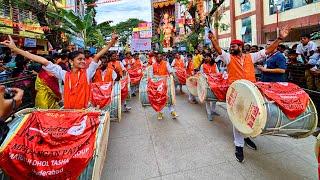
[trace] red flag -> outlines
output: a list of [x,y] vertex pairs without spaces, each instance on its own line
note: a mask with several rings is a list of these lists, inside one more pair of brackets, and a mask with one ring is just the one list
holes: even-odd
[[16,130],[16,134],[4,146],[0,153],[0,166],[11,178],[20,180],[27,179],[76,179],[86,167],[93,156],[94,151],[97,128],[99,124],[99,112],[83,112],[75,111],[71,112],[54,110],[44,112],[38,111],[24,117],[20,125]]
[[105,107],[110,104],[111,100],[112,91],[113,87],[112,82],[107,83],[103,82],[98,82],[100,83],[92,83],[91,86],[90,101],[93,106],[98,107],[98,105],[100,109]]
[[147,88],[148,98],[151,105],[156,112],[160,112],[165,106],[167,102],[168,98],[167,93],[168,88],[167,85],[167,79],[165,78],[159,80],[153,81],[153,79],[149,78]]
[[255,84],[265,96],[275,102],[286,116],[290,119],[293,120],[295,119],[304,112],[309,103],[309,96],[303,89],[296,85],[292,83],[282,83],[274,82],[270,83],[264,82],[259,82]]

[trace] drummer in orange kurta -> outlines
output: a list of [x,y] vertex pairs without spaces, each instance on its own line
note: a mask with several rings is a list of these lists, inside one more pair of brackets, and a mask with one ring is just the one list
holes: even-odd
[[86,66],[85,57],[83,52],[77,51],[71,52],[69,55],[69,59],[71,63],[73,68],[70,72],[65,71],[58,65],[54,64],[46,59],[40,56],[35,55],[17,48],[12,39],[10,35],[8,40],[0,43],[10,48],[14,52],[43,65],[47,71],[55,75],[59,79],[64,81],[64,109],[80,109],[87,108],[88,106],[90,90],[89,89],[89,84],[95,72],[99,65],[98,64],[99,58],[109,50],[112,45],[114,45],[118,38],[118,35],[113,35],[111,42],[96,55],[93,59],[88,68]]
[[117,81],[120,79],[120,74],[116,72],[116,71],[109,67],[107,65],[108,62],[107,57],[105,57],[105,56],[101,58],[101,63],[94,76],[92,79],[93,84],[94,83],[101,82],[107,82],[105,83]]
[[[123,64],[119,59],[119,57],[117,53],[115,52],[113,53],[112,54],[110,60],[109,59],[107,67],[113,69],[120,77],[120,79],[125,76],[126,70]],[[124,112],[129,112],[131,109],[131,107],[127,106],[127,103],[125,99],[123,106]]]
[[[286,27],[282,28],[279,34],[280,36],[269,46],[264,50],[254,53],[246,54],[242,53],[243,48],[245,44],[240,40],[233,40],[230,45],[230,53],[227,53],[221,49],[217,40],[213,33],[209,33],[209,38],[211,41],[214,48],[220,56],[218,57],[227,65],[228,77],[228,81],[230,84],[237,80],[244,79],[254,82],[256,81],[254,67],[254,63],[264,60],[268,54],[272,53],[278,46],[283,39],[286,38],[289,33],[290,29],[286,26]],[[251,148],[256,150],[257,148],[255,144],[248,138],[244,138],[242,134],[234,128],[233,129],[235,148],[235,154],[236,158],[239,162],[243,162],[244,158],[243,151],[244,144],[248,145]]]
[[[175,55],[175,57],[171,64],[172,67],[174,68],[178,68],[185,69],[185,65],[184,60],[181,56],[180,53],[176,52]],[[180,91],[181,95],[183,93],[182,89],[182,85],[180,83],[179,88],[180,86]]]
[[[170,66],[168,62],[164,60],[164,58],[162,54],[156,54],[155,57],[156,62],[152,64],[151,76],[170,76],[171,73],[172,75],[172,71]],[[170,113],[171,111],[172,118],[175,119],[178,117],[177,113],[175,112],[174,105],[170,105],[168,106]],[[159,120],[163,119],[163,112],[159,112],[158,117]]]
[[[203,55],[204,61],[200,68],[200,73],[201,73],[207,76],[211,76],[219,72],[219,71],[215,62],[215,60],[213,56],[212,58],[212,54],[208,53]],[[206,109],[209,122],[213,120],[213,116],[219,116],[218,112],[217,114],[216,111],[216,101],[206,101]]]

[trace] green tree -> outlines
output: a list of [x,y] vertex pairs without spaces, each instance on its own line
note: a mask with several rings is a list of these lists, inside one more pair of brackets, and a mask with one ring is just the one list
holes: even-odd
[[[204,24],[200,21],[199,16],[199,11],[197,5],[200,1],[203,3],[203,1],[202,0],[178,0],[180,3],[188,7],[187,11],[192,18],[193,20],[193,24],[191,25],[185,24],[185,29],[188,29],[187,28],[191,30],[191,33],[187,35],[184,42],[190,47],[189,49],[193,49],[197,47],[204,40],[199,38],[201,35],[203,38],[204,32],[204,27],[208,27],[211,28],[211,22],[215,21],[214,22],[214,28],[219,29],[217,28],[224,29],[224,30],[229,28],[229,25],[219,23],[223,15],[216,12],[219,7],[221,6],[224,1],[225,0],[221,0],[218,2],[214,0],[211,0],[212,7],[209,11],[205,16],[205,20],[206,22]],[[193,48],[192,48],[189,46],[193,46]]]
[[135,18],[131,18],[127,20],[119,23],[113,26],[110,25],[110,21],[99,24],[98,27],[100,28],[103,35],[106,36],[110,35],[112,32],[116,32],[120,36],[119,41],[123,46],[125,46],[128,38],[130,36],[133,29],[133,28],[137,27],[139,23],[144,22],[144,21]]
[[61,31],[68,34],[68,35],[81,37],[84,41],[85,47],[88,45],[95,45],[93,44],[99,45],[103,44],[103,37],[101,32],[93,23],[93,16],[94,12],[92,9],[90,12],[86,13],[82,20],[82,18],[76,15],[75,15],[73,11],[69,11],[62,9],[60,9],[58,13],[50,12],[48,14],[49,17],[55,18],[61,22],[59,23],[61,24],[52,26],[51,28],[58,31]]
[[[85,4],[87,5],[86,8],[86,12],[89,12],[93,10],[93,16],[95,17],[97,12],[96,12],[95,8],[96,6],[95,4],[97,0],[84,0]],[[93,24],[95,25],[97,24],[95,18],[93,18]]]

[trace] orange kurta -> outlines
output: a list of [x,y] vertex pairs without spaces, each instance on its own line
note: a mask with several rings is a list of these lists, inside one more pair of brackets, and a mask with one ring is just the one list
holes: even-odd
[[65,77],[64,96],[64,108],[67,109],[80,109],[87,108],[89,100],[90,92],[89,83],[88,83],[86,70],[81,70],[74,73],[75,72],[67,72]]
[[110,68],[114,70],[119,73],[122,78],[123,74],[123,70],[119,61],[112,61],[108,63],[108,68]]
[[189,61],[188,64],[186,71],[188,76],[189,76],[193,75],[194,69],[194,65],[192,61]]
[[106,71],[104,75],[105,76],[101,76],[103,75],[103,73],[101,69],[97,69],[97,70],[93,78],[93,82],[92,80],[93,83],[102,82],[112,82],[113,80],[112,76],[113,70],[113,69],[106,67],[108,68],[104,71]]
[[250,54],[243,54],[241,59],[240,57],[231,55],[230,58],[230,62],[227,66],[228,76],[228,81],[230,84],[237,80],[243,79],[248,80],[252,82],[256,82],[255,74],[254,65],[252,61],[252,58]]
[[152,65],[153,69],[153,74],[159,76],[165,76],[169,75],[169,73],[167,67],[167,62],[165,61],[161,61],[160,63],[156,62]]
[[185,67],[184,64],[183,60],[180,58],[179,59],[175,59],[175,62],[174,67],[180,68],[184,68]]
[[134,63],[134,59],[133,58],[129,59],[126,58],[124,59],[125,63],[125,68],[129,69],[128,68],[129,65],[131,68]]
[[206,63],[204,64],[203,65],[203,71],[206,75],[218,73],[217,71],[217,67],[216,64],[211,65]]

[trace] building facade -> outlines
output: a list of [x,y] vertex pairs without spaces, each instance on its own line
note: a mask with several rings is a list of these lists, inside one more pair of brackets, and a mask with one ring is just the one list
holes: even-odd
[[258,44],[256,45],[265,44],[269,40],[273,40],[277,38],[277,29],[285,25],[289,25],[292,29],[292,31],[286,40],[293,42],[299,41],[300,33],[311,33],[320,30],[320,0],[314,0],[308,4],[307,4],[305,0],[239,0],[225,0],[222,6],[217,10],[216,16],[222,16],[219,22],[230,26],[227,30],[216,29],[216,34],[222,47],[228,47],[232,39],[242,39],[245,43],[252,44]]

